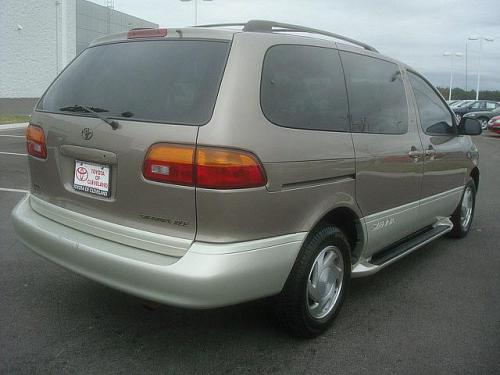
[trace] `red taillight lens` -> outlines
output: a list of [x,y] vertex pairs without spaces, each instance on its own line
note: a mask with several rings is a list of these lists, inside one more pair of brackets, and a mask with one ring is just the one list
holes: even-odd
[[45,135],[43,130],[40,126],[36,125],[30,123],[26,131],[27,147],[27,151],[29,155],[42,159],[47,159],[47,152],[45,140]]
[[196,181],[198,187],[213,189],[233,189],[257,187],[262,186],[266,184],[266,177],[262,166],[255,156],[245,151],[221,149],[208,147],[198,147],[196,155],[197,166]]
[[161,37],[165,37],[167,34],[167,29],[165,28],[148,28],[144,29],[130,30],[127,34],[127,38],[130,39],[142,38]]
[[257,187],[266,185],[266,177],[262,165],[254,155],[245,151],[207,147],[199,147],[195,150],[195,146],[165,144],[161,143],[150,146],[144,163],[143,174],[145,178],[153,181],[183,185],[194,186],[210,189],[236,189]]
[[145,178],[154,181],[170,183],[182,185],[193,185],[194,181],[194,154],[195,148],[192,146],[164,144],[155,144],[149,148],[144,164],[143,173]]

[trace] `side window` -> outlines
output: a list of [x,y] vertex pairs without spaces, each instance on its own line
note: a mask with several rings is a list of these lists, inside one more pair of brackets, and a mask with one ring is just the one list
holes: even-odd
[[473,103],[470,107],[470,109],[480,109],[481,105],[481,102],[477,102]]
[[267,119],[277,125],[292,128],[315,130],[340,131],[345,132],[349,131],[347,97],[344,78],[338,51],[333,49],[317,47],[296,45],[278,45],[272,47],[267,51],[264,61],[261,85],[261,104],[263,112]]
[[408,107],[402,78],[398,65],[383,60],[348,52],[341,52],[341,57],[345,71],[349,98],[350,109],[352,120],[351,119],[352,132],[387,134],[405,134],[408,129]]
[[455,134],[453,123],[452,116],[441,99],[431,86],[423,79],[417,75],[411,72],[408,72],[409,79],[414,92],[420,118],[421,125],[424,132],[430,135],[448,135]]
[[492,102],[487,102],[486,105],[486,109],[489,110],[495,109],[497,107],[496,103]]

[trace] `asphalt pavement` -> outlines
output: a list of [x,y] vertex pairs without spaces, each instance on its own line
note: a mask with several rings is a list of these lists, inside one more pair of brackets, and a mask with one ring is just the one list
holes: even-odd
[[0,374],[65,373],[89,374],[136,373],[202,374],[249,373],[309,374],[409,373],[424,374],[500,374],[500,137],[479,136],[475,138],[481,153],[479,194],[472,231],[464,240],[439,239],[369,278],[353,280],[349,296],[333,327],[322,336],[313,340],[298,340],[275,328],[268,316],[266,302],[260,301],[217,310],[193,311],[164,306],[152,306],[139,299],[100,285],[50,263],[28,250],[17,240],[10,221],[10,211],[24,194],[1,189],[30,189],[26,158],[22,130],[0,130]]

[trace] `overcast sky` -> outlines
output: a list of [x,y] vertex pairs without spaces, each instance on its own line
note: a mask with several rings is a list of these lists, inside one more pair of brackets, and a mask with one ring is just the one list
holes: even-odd
[[[463,58],[455,58],[455,67],[454,86],[465,88],[465,46],[467,37],[471,35],[486,36],[495,38],[495,42],[483,42],[483,49],[481,67],[481,89],[500,89],[500,0],[279,0],[218,0],[208,1],[198,0],[199,5],[198,10],[199,23],[242,22],[251,19],[266,19],[298,24],[327,30],[360,40],[372,45],[383,53],[411,65],[429,78],[435,85],[448,86],[450,75],[450,58],[442,55],[446,51],[463,53]],[[194,2],[182,2],[178,0],[114,0],[115,9],[137,16],[164,26],[182,26],[194,24]],[[469,41],[468,56],[468,88],[475,88],[477,76],[479,41]],[[105,5],[105,0],[93,0],[100,4]]]

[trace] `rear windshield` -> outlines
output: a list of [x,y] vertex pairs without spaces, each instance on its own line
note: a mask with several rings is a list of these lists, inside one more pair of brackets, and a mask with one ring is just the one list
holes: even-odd
[[49,88],[39,103],[37,110],[43,111],[76,115],[89,115],[76,106],[82,105],[103,113],[106,117],[190,125],[202,125],[208,122],[211,118],[229,49],[229,43],[221,41],[177,40],[157,41],[123,42],[92,47],[82,52]]

